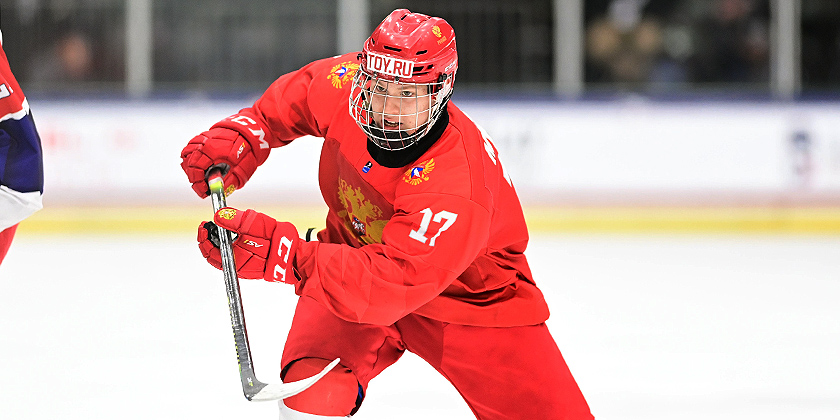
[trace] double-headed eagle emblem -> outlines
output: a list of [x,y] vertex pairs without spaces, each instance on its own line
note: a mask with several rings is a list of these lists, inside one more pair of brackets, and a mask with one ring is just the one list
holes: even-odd
[[340,89],[352,80],[356,72],[359,68],[359,64],[347,61],[349,62],[344,62],[333,67],[327,77],[335,88]]
[[417,165],[413,166],[405,172],[403,179],[406,182],[412,185],[416,185],[424,181],[429,181],[429,174],[434,170],[435,166],[434,158],[422,162]]

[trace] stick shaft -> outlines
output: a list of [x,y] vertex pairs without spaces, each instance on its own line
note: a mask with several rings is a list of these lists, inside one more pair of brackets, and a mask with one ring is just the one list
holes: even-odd
[[[251,400],[265,385],[257,380],[255,376],[244,316],[244,313],[235,262],[232,249],[232,239],[231,232],[219,227],[221,256],[232,327],[234,336],[243,390],[247,399]],[[208,177],[214,213],[227,206],[226,205],[223,182],[220,169],[212,169]]]
[[[232,236],[230,231],[219,227],[220,245],[220,250],[232,324],[240,372],[240,377],[244,395],[250,401],[270,401],[286,398],[302,392],[323,377],[339,363],[339,359],[335,359],[318,374],[293,382],[268,384],[258,381],[255,375],[245,323],[244,314],[232,245]],[[209,172],[208,183],[215,213],[226,206],[221,170],[214,168]]]

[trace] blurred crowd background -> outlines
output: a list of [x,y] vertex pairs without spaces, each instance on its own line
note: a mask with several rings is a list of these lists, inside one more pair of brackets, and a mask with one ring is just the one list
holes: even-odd
[[[0,27],[11,66],[29,95],[123,95],[130,91],[145,96],[200,92],[220,94],[259,92],[278,76],[319,58],[347,52],[341,41],[348,31],[367,34],[392,10],[399,7],[446,18],[456,30],[460,57],[458,93],[556,95],[571,92],[577,96],[610,93],[774,96],[774,66],[789,66],[793,79],[787,81],[796,96],[838,97],[840,93],[840,1],[834,0],[285,0],[197,0],[8,0],[0,4]],[[563,62],[579,63],[578,69],[558,75]],[[786,50],[773,40],[792,38],[794,48]],[[559,48],[571,36],[572,48]],[[773,19],[791,9],[794,15]]]

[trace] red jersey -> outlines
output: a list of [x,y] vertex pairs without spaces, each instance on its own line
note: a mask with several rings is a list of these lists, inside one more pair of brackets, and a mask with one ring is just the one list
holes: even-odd
[[320,190],[329,209],[325,229],[318,233],[318,241],[302,243],[295,254],[294,266],[301,279],[296,293],[314,298],[339,317],[352,322],[389,325],[411,312],[448,323],[484,326],[508,326],[538,324],[548,319],[548,309],[541,292],[535,285],[524,253],[529,239],[519,199],[488,136],[450,101],[447,108],[448,122],[440,137],[421,157],[401,168],[380,166],[368,151],[366,136],[348,112],[348,98],[353,76],[359,67],[356,53],[316,61],[275,81],[253,106],[241,112],[256,118],[265,131],[264,141],[272,148],[282,146],[299,137],[310,135],[324,138],[319,171]]
[[0,34],[0,120],[5,120],[10,118],[19,119],[28,112],[28,106],[25,97],[10,69],[5,53],[2,49],[2,34]]

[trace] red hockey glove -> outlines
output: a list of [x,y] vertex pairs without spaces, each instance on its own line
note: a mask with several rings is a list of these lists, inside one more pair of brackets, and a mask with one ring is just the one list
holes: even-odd
[[279,222],[264,214],[251,210],[244,211],[226,207],[218,211],[214,218],[215,224],[206,221],[199,227],[198,234],[199,247],[203,255],[214,267],[221,269],[221,255],[219,249],[217,225],[239,235],[233,243],[233,251],[238,277],[248,279],[264,279],[268,281],[295,284],[298,280],[292,267],[295,252],[300,242],[297,230],[293,224],[286,222]]
[[206,181],[206,173],[211,167],[219,165],[223,167],[225,195],[230,195],[234,190],[242,187],[250,178],[258,166],[265,162],[271,149],[265,138],[265,131],[256,123],[255,119],[244,114],[236,114],[216,124],[209,130],[193,138],[181,152],[182,161],[181,166],[199,197],[204,198],[209,195],[209,188]]

